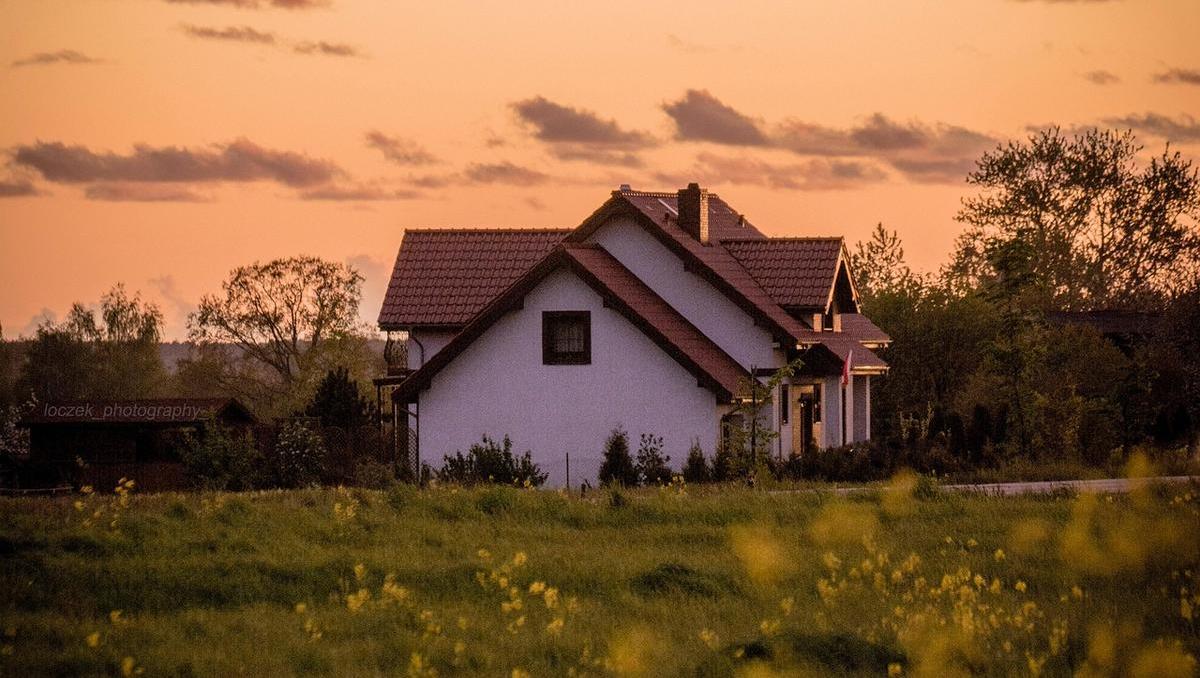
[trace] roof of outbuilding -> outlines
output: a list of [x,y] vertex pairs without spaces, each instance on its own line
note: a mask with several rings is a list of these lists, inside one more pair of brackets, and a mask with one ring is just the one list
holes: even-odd
[[721,399],[727,401],[740,390],[749,373],[597,243],[565,243],[553,250],[492,301],[478,314],[442,349],[399,386],[394,397],[401,401],[409,400],[421,389],[426,388],[435,375],[478,338],[505,313],[519,305],[524,296],[551,273],[567,267],[603,297],[607,305],[623,315]]
[[553,249],[571,231],[556,229],[410,229],[404,233],[379,318],[381,329],[397,329],[414,326],[461,326]]
[[817,238],[726,239],[720,243],[750,274],[776,303],[785,307],[822,309],[826,307],[843,248],[843,239],[839,237]]

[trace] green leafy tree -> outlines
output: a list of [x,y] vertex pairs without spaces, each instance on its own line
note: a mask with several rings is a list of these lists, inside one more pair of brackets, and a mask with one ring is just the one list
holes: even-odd
[[897,231],[887,229],[879,222],[867,241],[858,241],[851,255],[851,265],[858,289],[865,302],[869,304],[877,295],[902,293],[911,289],[920,282],[918,277],[905,262],[904,252],[901,240]]
[[711,470],[698,441],[694,441],[690,448],[684,465],[682,474],[686,482],[693,483],[701,483],[710,482],[712,478]]
[[981,192],[965,199],[957,218],[966,225],[945,276],[959,289],[973,289],[994,272],[996,248],[1020,240],[1029,254],[1027,300],[1034,308],[1072,310],[1143,307],[1177,291],[1200,271],[1200,234],[1196,223],[1200,213],[1200,179],[1191,162],[1167,148],[1143,167],[1136,160],[1142,148],[1130,132],[1092,130],[1068,136],[1056,128],[1038,132],[1024,142],[1012,142],[984,155],[967,180]]
[[302,421],[288,421],[281,425],[275,440],[274,453],[274,462],[276,469],[276,480],[279,486],[289,488],[303,487],[319,484],[327,461],[326,447],[320,435]]
[[196,312],[189,317],[189,337],[198,344],[219,347],[218,356],[227,366],[214,374],[229,391],[241,395],[269,413],[288,412],[303,406],[327,370],[339,365],[359,364],[366,346],[358,316],[363,277],[352,267],[311,257],[295,257],[235,268],[222,286],[222,294],[203,296]]
[[204,427],[202,431],[187,436],[180,448],[180,456],[188,476],[194,486],[201,489],[238,491],[252,489],[258,485],[261,479],[262,458],[250,433],[213,423]]

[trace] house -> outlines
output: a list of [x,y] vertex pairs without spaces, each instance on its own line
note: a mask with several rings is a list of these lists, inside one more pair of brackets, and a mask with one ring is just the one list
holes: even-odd
[[873,350],[886,346],[890,338],[862,314],[843,238],[768,238],[719,197],[692,183],[678,192],[639,192],[624,185],[575,229],[408,229],[403,238],[378,322],[394,346],[392,375],[380,382],[401,447],[416,459],[437,467],[445,454],[466,449],[483,436],[510,436],[517,450],[529,449],[553,485],[595,479],[601,462],[603,441],[615,426],[626,429],[636,450],[640,433],[658,435],[677,469],[695,442],[710,456],[737,421],[752,377],[765,383],[778,369],[799,358],[802,368],[778,386],[756,423],[777,433],[772,452],[780,457],[867,440],[871,433],[871,387],[888,366]]
[[202,434],[206,427],[215,424],[244,431],[257,422],[250,411],[236,399],[202,398],[163,398],[150,400],[50,402],[40,404],[18,423],[30,431],[30,449],[25,486],[90,485],[99,489],[112,489],[121,478],[133,479],[142,490],[154,491],[180,489],[187,485],[179,450],[186,434]]

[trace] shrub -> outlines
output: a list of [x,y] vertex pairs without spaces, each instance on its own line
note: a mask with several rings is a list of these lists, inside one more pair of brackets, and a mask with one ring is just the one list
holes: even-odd
[[319,484],[324,465],[326,450],[322,438],[301,421],[290,421],[281,425],[275,443],[275,453],[276,479],[279,486],[292,488]]
[[707,461],[700,446],[698,441],[694,441],[689,451],[683,470],[683,476],[685,481],[689,483],[703,483],[711,481],[711,472]]
[[500,445],[485,435],[480,443],[472,445],[465,455],[460,451],[445,456],[443,467],[435,473],[439,481],[469,485],[485,483],[495,483],[511,485],[523,485],[527,483],[534,487],[542,485],[548,477],[532,460],[531,452],[527,451],[520,457],[513,455],[511,439],[506,435]]
[[366,459],[356,464],[354,475],[355,485],[370,489],[388,489],[397,482],[393,467],[389,464],[381,463],[372,459]]
[[661,485],[670,484],[672,477],[672,472],[669,466],[670,457],[662,454],[662,438],[649,434],[643,433],[640,437],[639,449],[637,453],[636,464],[637,475],[642,482],[648,485]]
[[188,434],[180,447],[180,454],[187,476],[195,486],[202,489],[239,491],[250,489],[258,484],[262,458],[249,433],[214,424],[206,427],[198,434]]
[[630,454],[628,436],[624,430],[618,427],[611,432],[604,446],[604,458],[599,473],[599,481],[604,485],[611,485],[615,484],[629,487],[636,486],[638,479],[638,471]]

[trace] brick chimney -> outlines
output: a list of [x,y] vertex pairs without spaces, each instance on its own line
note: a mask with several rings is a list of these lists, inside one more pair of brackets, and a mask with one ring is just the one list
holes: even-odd
[[678,190],[678,225],[686,232],[702,244],[709,245],[709,215],[708,190],[702,188],[696,183],[690,183],[687,188]]

